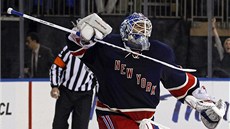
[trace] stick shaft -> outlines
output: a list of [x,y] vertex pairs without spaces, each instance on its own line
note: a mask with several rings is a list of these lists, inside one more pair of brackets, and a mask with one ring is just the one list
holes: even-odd
[[57,29],[63,30],[63,31],[71,33],[76,34],[76,32],[67,28],[54,24],[40,19],[34,17],[24,14],[23,17],[37,22],[44,24]]
[[120,49],[127,52],[137,55],[142,57],[153,61],[161,64],[174,69],[186,72],[194,72],[197,70],[193,69],[185,69],[179,68],[175,66],[159,60],[145,55],[140,54],[124,48],[111,44],[107,42],[95,39],[94,39],[95,41],[101,43],[115,48]]
[[71,33],[76,34],[76,32],[70,29],[57,25],[50,22],[49,22],[36,18],[22,13],[14,10],[11,10],[11,14],[12,14],[22,17],[35,21],[45,25],[47,25],[54,28],[62,30],[66,32],[67,32]]
[[[175,66],[159,60],[148,56],[143,55],[121,47],[111,44],[110,43],[95,39],[96,42],[110,46],[127,52],[137,55],[142,57],[153,61],[161,64],[171,68],[174,69],[181,71],[188,72],[194,72],[197,70],[193,69],[185,69],[179,68]],[[50,22],[45,21],[31,16],[24,14],[20,12],[16,11],[11,8],[9,8],[7,12],[10,14],[12,14],[22,17],[38,22],[42,24],[47,25],[54,28],[65,31],[66,32],[67,32],[79,35],[79,33],[64,27],[54,24]]]

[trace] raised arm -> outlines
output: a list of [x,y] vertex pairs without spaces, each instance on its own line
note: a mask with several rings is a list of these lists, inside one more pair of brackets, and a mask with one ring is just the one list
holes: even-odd
[[72,42],[67,42],[68,49],[72,52],[72,54],[79,57],[83,56],[84,52],[89,48],[95,45],[96,41],[94,41],[94,38],[101,40],[112,31],[112,29],[109,24],[108,24],[104,21],[96,14],[95,13],[90,15],[89,15],[79,20],[78,20],[76,24],[74,22],[74,27],[72,30],[76,31],[78,33],[76,34],[71,33],[68,37],[69,41],[71,41]]
[[214,17],[212,20],[212,30],[215,37],[215,42],[220,58],[220,60],[222,60],[224,56],[224,48],[223,47],[220,39],[218,33],[216,29],[216,24],[215,26],[216,22],[216,20]]

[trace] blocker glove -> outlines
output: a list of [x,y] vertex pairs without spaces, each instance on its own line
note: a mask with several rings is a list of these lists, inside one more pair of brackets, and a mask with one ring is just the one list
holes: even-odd
[[71,33],[68,37],[69,40],[75,43],[79,46],[83,48],[83,49],[87,49],[93,46],[94,44],[95,46],[96,41],[95,43],[93,39],[94,35],[94,31],[92,27],[92,30],[91,27],[87,25],[81,30],[80,30],[76,27],[75,26],[72,30],[76,31],[76,34]]
[[94,46],[96,42],[95,43],[94,38],[101,40],[110,33],[111,33],[112,29],[109,25],[105,22],[95,13],[92,14],[82,19],[77,20],[76,25],[73,21],[74,28],[72,30],[76,31],[76,34],[70,34],[68,37],[68,39],[74,42],[85,49],[89,49],[87,48]]

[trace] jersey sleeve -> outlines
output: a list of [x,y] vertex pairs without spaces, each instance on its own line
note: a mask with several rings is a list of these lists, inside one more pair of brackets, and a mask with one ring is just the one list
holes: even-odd
[[64,71],[65,71],[67,62],[68,62],[70,53],[66,45],[63,49],[58,55],[55,59],[53,64],[52,65],[50,69],[50,83],[51,87],[58,87],[61,83],[62,78]]
[[[172,95],[178,99],[179,101],[184,102],[184,100],[187,95],[191,95],[193,91],[199,87],[199,80],[195,76],[190,73],[187,73],[182,71],[171,69],[173,68],[164,67],[163,69],[161,82],[162,82],[164,86],[171,94]],[[175,57],[172,50],[168,52],[168,56],[167,62],[174,65],[178,67],[180,67],[175,64]]]
[[75,56],[80,58],[83,57],[87,49],[83,48],[80,44],[81,44],[80,37],[76,37],[75,40],[76,41],[70,40],[68,39],[69,35],[66,35],[66,41],[67,43],[66,44],[68,48],[72,55],[73,54]]
[[88,41],[82,40],[82,37],[80,36],[80,32],[75,26],[75,29],[74,30],[78,33],[76,34],[72,34],[72,33],[68,35],[66,35],[66,37],[68,49],[72,52],[70,53],[79,58],[83,57],[87,49],[88,49],[95,45],[96,43],[97,42],[93,41],[93,39]]

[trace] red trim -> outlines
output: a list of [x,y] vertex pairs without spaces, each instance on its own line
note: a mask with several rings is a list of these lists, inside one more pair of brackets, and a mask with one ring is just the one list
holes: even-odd
[[28,94],[28,129],[32,129],[32,83],[33,82],[29,81]]
[[134,120],[136,121],[140,121],[145,118],[150,118],[154,116],[155,112],[147,111],[139,111],[135,112],[123,112],[124,114],[130,117]]
[[[155,112],[156,111],[134,111],[126,112],[122,112],[119,110],[117,110],[117,114],[118,113],[124,114],[128,116],[135,121],[140,121],[145,118],[150,118],[154,116]],[[110,110],[110,108],[106,105],[99,101],[98,100],[96,104],[97,106],[98,107],[105,108]]]
[[191,74],[187,73],[186,72],[188,79],[187,85],[186,83],[185,86],[179,89],[174,90],[170,90],[170,92],[173,96],[178,97],[185,95],[186,93],[195,83],[196,78]]
[[73,52],[70,53],[73,54],[75,56],[82,56],[86,51],[86,49],[83,49]]
[[99,101],[97,101],[96,106],[99,107],[104,108],[108,108],[108,106],[106,106],[106,105]]

